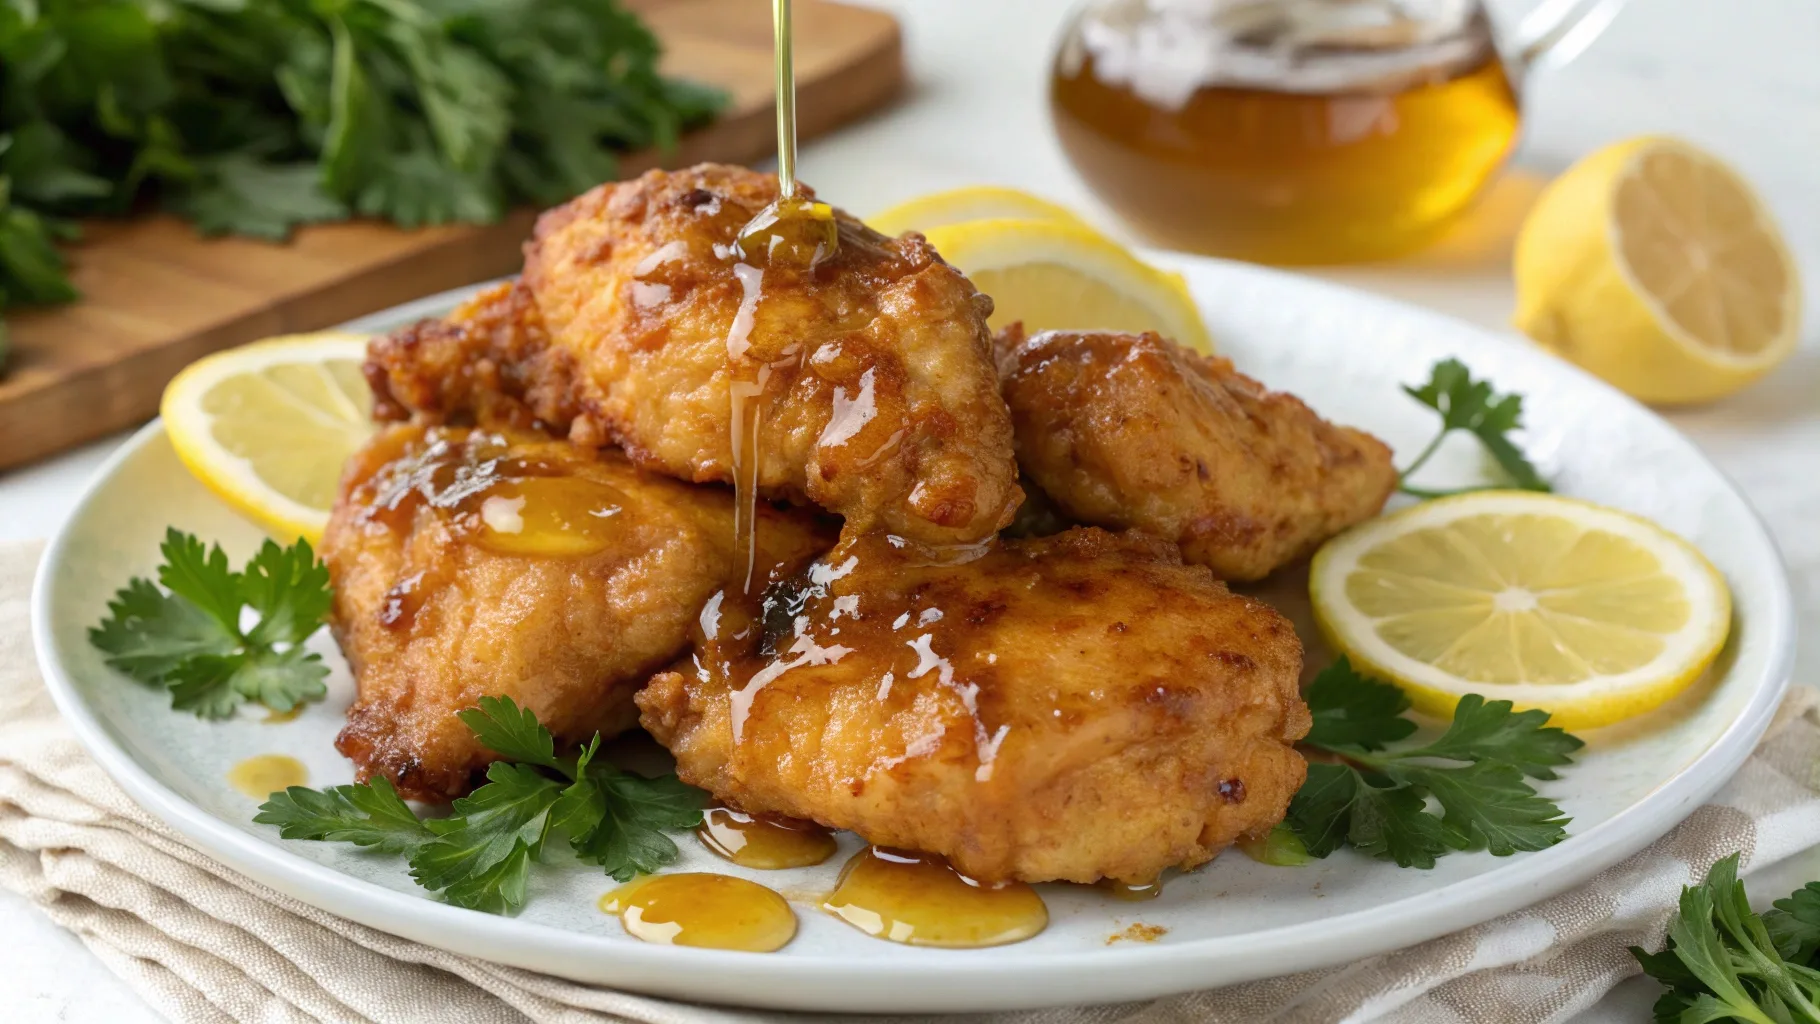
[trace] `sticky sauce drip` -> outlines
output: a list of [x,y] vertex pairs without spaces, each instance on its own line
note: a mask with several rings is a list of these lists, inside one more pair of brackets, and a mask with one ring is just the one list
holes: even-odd
[[577,557],[605,549],[618,531],[613,519],[624,511],[625,495],[611,485],[581,477],[533,477],[501,482],[481,499],[475,540],[483,547],[504,554],[552,557]]
[[1160,879],[1139,883],[1126,882],[1114,879],[1103,879],[1095,885],[1113,899],[1132,902],[1142,902],[1155,899],[1161,895],[1164,886]]
[[308,780],[308,772],[304,765],[294,757],[278,754],[262,754],[243,760],[227,772],[227,780],[237,791],[252,799],[265,800],[273,794],[293,786],[305,785]]
[[939,856],[874,847],[858,852],[843,868],[837,888],[822,901],[822,908],[871,936],[905,944],[953,948],[976,948],[1019,942],[1040,933],[1048,923],[1047,909],[1039,895],[1025,883],[988,886],[962,875]]
[[[602,550],[620,533],[629,499],[618,488],[563,460],[516,453],[506,435],[478,432],[432,434],[430,443],[413,457],[401,460],[374,481],[364,516],[399,530],[418,509],[426,505],[444,514],[455,536],[497,553],[531,557],[580,557]],[[382,624],[392,629],[410,629],[428,589],[420,575],[400,579],[387,594],[379,614]]]
[[830,831],[810,822],[771,816],[756,816],[728,808],[715,808],[706,812],[696,831],[697,838],[708,850],[739,866],[757,869],[772,870],[812,866],[828,859],[838,847]]
[[700,947],[755,952],[771,952],[783,947],[794,937],[797,927],[796,916],[782,896],[765,886],[733,876],[692,872],[652,876],[638,879],[604,895],[599,904],[601,911],[618,916],[628,934],[652,944]]
[[748,261],[765,266],[784,267],[807,271],[819,266],[836,253],[839,247],[839,228],[831,205],[799,195],[786,195],[766,206],[741,229],[737,240],[739,251]]

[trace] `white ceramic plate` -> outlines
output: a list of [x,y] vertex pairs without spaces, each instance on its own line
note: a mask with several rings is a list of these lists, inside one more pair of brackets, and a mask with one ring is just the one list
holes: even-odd
[[[351,768],[330,746],[353,686],[326,637],[317,642],[336,669],[328,698],[288,725],[263,724],[256,714],[214,724],[169,710],[167,696],[107,670],[84,634],[129,575],[152,573],[167,524],[222,541],[236,559],[251,553],[260,534],[216,501],[181,468],[156,422],[132,439],[101,471],[44,558],[33,605],[35,635],[47,683],[84,744],[131,795],[205,851],[272,887],[335,914],[452,951],[581,980],[684,998],[797,1009],[910,1012],[1021,1008],[1149,997],[1328,965],[1422,941],[1527,905],[1582,881],[1660,836],[1732,775],[1766,726],[1790,675],[1794,639],[1788,586],[1774,546],[1746,502],[1685,438],[1637,404],[1547,355],[1438,315],[1285,274],[1242,265],[1157,257],[1184,270],[1223,350],[1268,385],[1297,392],[1325,415],[1370,429],[1407,454],[1426,440],[1436,421],[1397,388],[1424,379],[1435,360],[1457,355],[1501,388],[1526,395],[1527,449],[1563,492],[1646,515],[1697,544],[1731,581],[1738,617],[1731,641],[1707,683],[1647,720],[1593,734],[1578,764],[1544,789],[1573,816],[1569,840],[1549,850],[1499,859],[1486,854],[1446,856],[1433,871],[1406,870],[1344,851],[1306,868],[1271,868],[1230,853],[1195,874],[1172,878],[1160,900],[1131,905],[1077,887],[1042,886],[1053,922],[1039,937],[1013,946],[965,952],[910,948],[872,939],[799,901],[800,935],[781,954],[763,955],[643,945],[594,905],[611,880],[564,859],[534,874],[528,908],[511,919],[455,909],[418,891],[399,861],[336,844],[284,841],[251,821],[257,805],[225,783],[228,768],[250,755],[279,751],[302,759],[317,787],[351,780]],[[793,896],[825,890],[856,838],[844,837],[844,854],[817,868],[767,873],[735,869],[685,840],[684,868],[745,874]],[[379,330],[451,307],[461,296],[451,293],[365,319],[355,329]],[[1443,452],[1433,472],[1473,480],[1482,456],[1465,440]],[[1134,921],[1168,929],[1155,943],[1107,942]],[[1292,580],[1282,600],[1298,615]]]

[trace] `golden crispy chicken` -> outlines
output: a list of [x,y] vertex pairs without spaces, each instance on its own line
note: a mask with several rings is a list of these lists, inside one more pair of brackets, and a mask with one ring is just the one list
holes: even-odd
[[[398,425],[384,431],[350,462],[322,547],[335,590],[330,622],[358,683],[359,694],[336,746],[356,763],[361,779],[383,774],[408,796],[436,801],[465,793],[472,774],[494,758],[455,716],[485,695],[510,696],[567,742],[626,728],[635,721],[631,692],[686,648],[695,614],[735,568],[731,493],[641,474],[614,451],[597,455],[536,435]],[[832,534],[805,517],[760,507],[760,559],[800,565],[833,542]]]
[[1389,448],[1368,433],[1327,423],[1291,394],[1274,393],[1234,369],[1230,361],[1189,351],[1156,335],[1049,332],[1026,338],[1015,324],[996,339],[1003,392],[1012,414],[1018,459],[1028,477],[1072,520],[1115,528],[1140,528],[1178,542],[1187,561],[1207,566],[1221,579],[1253,581],[1310,552],[1328,537],[1377,513],[1397,485]]
[[966,559],[877,536],[851,536],[793,580],[772,587],[760,611],[717,597],[704,610],[695,654],[637,696],[644,726],[675,755],[681,778],[748,812],[776,813],[855,831],[873,843],[940,853],[977,880],[1149,881],[1169,866],[1197,866],[1240,837],[1261,835],[1281,819],[1306,770],[1293,744],[1311,724],[1296,687],[1302,649],[1288,621],[1258,601],[1231,594],[1202,567],[1183,565],[1173,544],[1147,535],[1077,528],[1049,538],[993,542]]
[[767,497],[816,502],[862,530],[880,529],[932,543],[977,542],[1008,523],[1019,502],[1009,420],[998,393],[986,323],[992,304],[917,235],[888,239],[837,210],[838,251],[810,268],[741,256],[740,229],[777,197],[776,177],[736,167],[704,165],[603,186],[543,215],[528,246],[522,282],[481,297],[445,322],[418,325],[374,342],[368,372],[383,417],[416,413],[433,421],[484,411],[506,398],[584,447],[619,443],[637,464],[694,482],[735,481],[735,438],[756,415],[756,482]]

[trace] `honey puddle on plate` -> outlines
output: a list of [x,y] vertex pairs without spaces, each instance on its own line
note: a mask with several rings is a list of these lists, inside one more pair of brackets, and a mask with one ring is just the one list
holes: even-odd
[[795,915],[783,897],[769,888],[741,878],[713,873],[686,872],[640,878],[608,893],[599,901],[600,910],[618,916],[627,933],[649,943],[757,952],[774,952],[794,938],[797,925]]
[[709,851],[739,866],[767,870],[806,867],[822,863],[836,851],[838,845],[829,831],[811,822],[771,816],[755,816],[728,808],[713,808],[704,813],[702,823],[696,828],[696,836]]
[[993,886],[965,877],[942,857],[870,846],[856,854],[843,868],[836,889],[822,901],[822,908],[870,935],[906,944],[955,948],[985,947],[1023,941],[1041,932],[1048,923],[1048,912],[1041,898],[1029,885],[1017,882]]
[[235,789],[250,798],[262,800],[289,787],[305,785],[308,780],[307,770],[298,759],[280,754],[262,754],[247,759],[234,766],[227,774],[227,780]]

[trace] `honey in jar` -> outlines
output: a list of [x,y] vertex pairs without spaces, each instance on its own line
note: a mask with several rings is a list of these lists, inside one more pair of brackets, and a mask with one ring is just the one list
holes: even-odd
[[1467,205],[1505,158],[1518,131],[1518,103],[1477,0],[1098,0],[1081,13],[1061,45],[1053,70],[1051,97],[1058,135],[1070,159],[1097,194],[1151,240],[1165,246],[1270,263],[1303,264],[1378,259],[1411,250],[1432,239]]

